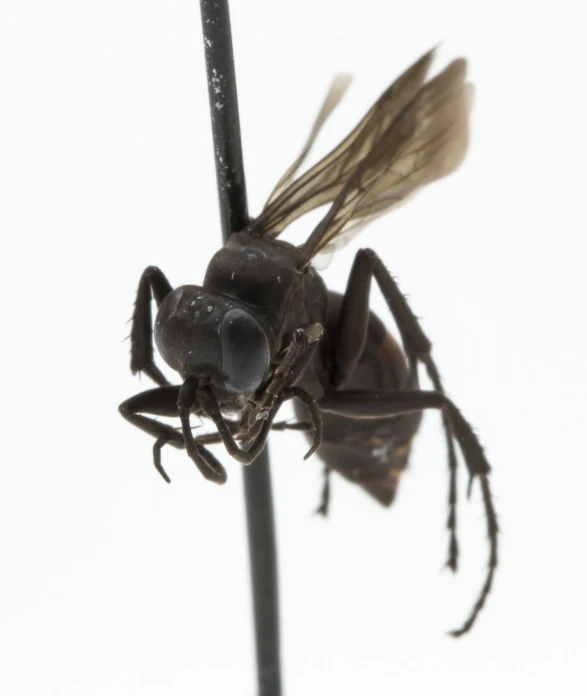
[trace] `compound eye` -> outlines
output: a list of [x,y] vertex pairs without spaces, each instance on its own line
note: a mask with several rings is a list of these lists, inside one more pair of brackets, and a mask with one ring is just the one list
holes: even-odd
[[241,393],[249,393],[255,391],[262,382],[269,366],[269,349],[266,334],[255,318],[244,310],[232,308],[224,315],[220,331],[220,338],[222,354],[222,370],[225,381],[225,387],[231,391]]

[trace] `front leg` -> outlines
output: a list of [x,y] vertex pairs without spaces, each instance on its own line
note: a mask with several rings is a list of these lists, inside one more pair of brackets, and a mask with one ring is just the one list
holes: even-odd
[[[181,449],[186,448],[191,459],[206,478],[216,483],[223,484],[227,478],[226,471],[213,455],[200,443],[194,441],[186,414],[186,409],[194,413],[193,400],[189,407],[185,405],[191,396],[189,389],[182,386],[165,386],[145,391],[130,398],[120,405],[119,410],[123,417],[141,430],[156,438],[153,450],[153,459],[156,469],[166,481],[171,482],[161,465],[161,449],[166,443]],[[144,415],[145,413],[153,416],[181,417],[183,433],[172,426]]]
[[264,419],[278,396],[286,387],[294,386],[302,376],[311,359],[318,344],[324,333],[324,327],[318,323],[314,323],[299,328],[294,331],[291,342],[286,351],[283,359],[275,370],[271,380],[265,389],[261,403],[251,413],[253,420]]
[[[256,457],[263,448],[270,429],[266,424],[267,419],[273,420],[284,398],[292,398],[292,395],[286,396],[286,392],[295,395],[309,407],[313,423],[314,437],[313,446],[306,455],[305,460],[316,450],[320,443],[322,435],[322,422],[314,399],[303,390],[294,386],[302,377],[324,332],[323,326],[317,322],[295,329],[290,343],[282,360],[275,370],[271,379],[265,388],[257,404],[251,403],[241,418],[241,434],[243,439],[253,443],[249,448],[250,452],[256,451]],[[226,437],[226,447],[231,451],[229,441]],[[232,455],[238,458],[239,452]]]
[[293,386],[301,377],[312,357],[317,345],[324,333],[324,327],[319,323],[313,323],[299,328],[294,331],[291,342],[286,351],[284,358],[275,371],[273,377],[266,390],[266,396],[274,396],[287,386]]
[[132,319],[131,337],[131,373],[144,372],[160,387],[169,385],[168,381],[156,365],[154,359],[151,302],[153,296],[158,307],[167,295],[172,291],[172,287],[162,271],[154,266],[149,266],[143,273],[139,282]]
[[205,478],[219,484],[224,484],[227,479],[226,471],[218,461],[205,447],[194,440],[189,419],[190,413],[200,407],[201,403],[198,393],[199,386],[197,380],[189,377],[180,388],[177,402],[177,406],[181,422],[185,446],[188,454]]
[[[270,432],[274,427],[274,420],[283,402],[296,397],[307,405],[311,418],[311,429],[314,435],[313,445],[303,459],[307,459],[320,445],[322,438],[322,419],[315,400],[304,390],[298,387],[293,387],[283,390],[276,396],[268,413],[262,418],[254,421],[243,430],[239,429],[234,434],[232,425],[223,418],[219,405],[212,389],[204,389],[200,392],[199,397],[205,413],[213,421],[217,428],[219,440],[223,442],[229,454],[239,462],[246,465],[251,464],[264,449]],[[245,440],[246,448],[242,449],[234,437]],[[308,424],[302,424],[305,430]]]

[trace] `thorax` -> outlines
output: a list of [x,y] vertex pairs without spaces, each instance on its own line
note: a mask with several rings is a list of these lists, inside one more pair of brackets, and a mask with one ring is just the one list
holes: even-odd
[[322,280],[313,268],[301,269],[301,259],[295,246],[279,240],[257,238],[244,233],[238,233],[231,236],[228,242],[213,257],[208,267],[204,281],[204,287],[237,299],[245,303],[266,321],[272,330],[277,353],[286,347],[293,331],[303,325],[314,322],[324,323],[327,309],[326,289]]

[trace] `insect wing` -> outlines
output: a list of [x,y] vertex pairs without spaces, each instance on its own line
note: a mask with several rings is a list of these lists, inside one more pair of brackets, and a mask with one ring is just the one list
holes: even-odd
[[325,216],[302,248],[308,258],[336,244],[337,237],[349,231],[349,227],[359,225],[401,203],[423,186],[451,173],[460,165],[466,153],[468,142],[468,118],[472,97],[472,86],[465,84],[466,62],[461,59],[453,62],[441,73],[421,88],[416,96],[378,137],[373,146],[348,179]]
[[381,96],[349,136],[311,169],[293,182],[287,185],[305,157],[322,125],[342,95],[343,90],[336,88],[330,91],[315,124],[309,139],[300,156],[288,170],[270,197],[259,217],[252,222],[252,232],[265,237],[276,237],[292,222],[302,215],[322,205],[333,202],[341,192],[357,167],[375,148],[382,134],[388,130],[402,111],[418,93],[422,86],[433,57],[433,51],[423,56],[394,82]]
[[334,78],[318,115],[314,123],[309,136],[300,154],[292,164],[286,171],[277,184],[265,204],[264,209],[268,207],[272,202],[280,196],[291,183],[294,176],[310,151],[323,125],[342,99],[352,80],[351,76],[347,74],[340,74]]

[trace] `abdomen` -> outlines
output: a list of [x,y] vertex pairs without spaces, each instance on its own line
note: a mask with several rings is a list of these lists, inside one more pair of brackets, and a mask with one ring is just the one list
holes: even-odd
[[[421,412],[381,419],[365,420],[352,419],[322,412],[324,431],[322,443],[317,453],[328,467],[350,481],[359,485],[382,504],[388,506],[392,503],[397,490],[400,476],[407,466],[412,441],[422,417]],[[353,374],[342,390],[366,390],[389,391],[399,389],[418,389],[417,373],[410,370],[402,350],[377,317],[370,313],[367,339],[359,362]],[[328,296],[328,312],[326,326],[327,341],[324,347],[323,359],[327,359],[336,340],[336,331],[342,298],[339,294],[330,292]],[[296,410],[300,419],[306,419],[304,408],[296,402]]]

